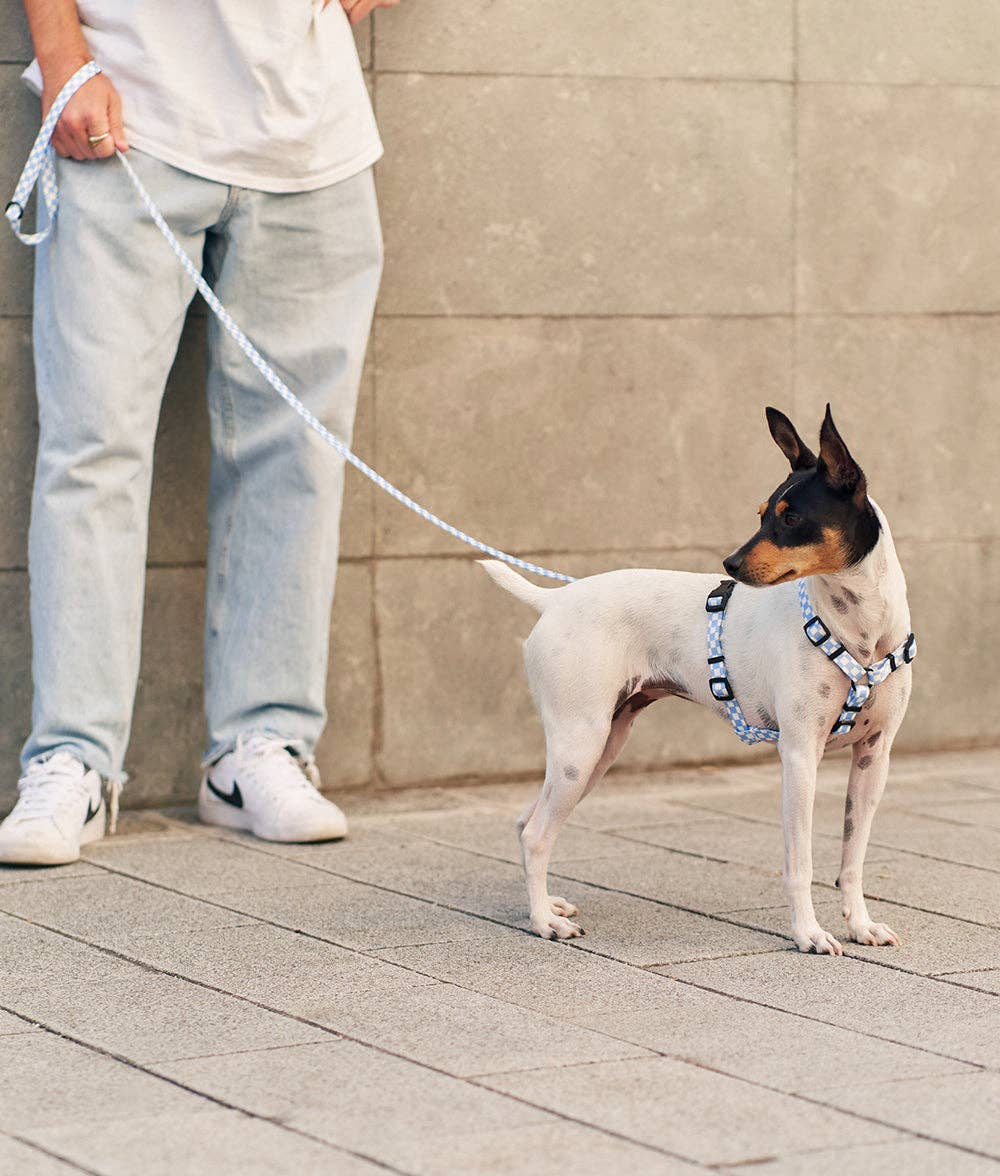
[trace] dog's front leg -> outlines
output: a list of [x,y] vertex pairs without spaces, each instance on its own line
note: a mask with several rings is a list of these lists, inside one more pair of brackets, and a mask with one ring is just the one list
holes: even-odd
[[874,922],[870,917],[863,892],[863,866],[874,815],[882,795],[888,775],[891,743],[881,732],[854,745],[846,799],[841,869],[838,882],[843,898],[843,915],[847,921],[849,938],[858,943],[877,946],[898,945],[898,937],[886,924]]
[[818,752],[811,747],[790,745],[783,740],[778,742],[782,765],[782,805],[785,852],[784,884],[790,906],[792,935],[800,951],[839,955],[843,954],[843,947],[834,937],[822,928],[816,918],[811,893],[813,872],[812,859],[812,822],[818,760]]

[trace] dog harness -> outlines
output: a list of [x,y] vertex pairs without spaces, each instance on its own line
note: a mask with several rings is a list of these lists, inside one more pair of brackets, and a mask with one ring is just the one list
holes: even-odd
[[[868,667],[862,666],[847,650],[813,609],[804,578],[796,582],[799,601],[804,621],[803,629],[808,641],[829,658],[851,682],[846,701],[830,733],[834,735],[846,734],[853,729],[858,714],[876,686],[887,679],[891,673],[912,661],[916,654],[916,641],[913,633],[885,657]],[[754,726],[748,723],[736,698],[729,679],[723,651],[723,636],[725,612],[737,582],[729,579],[721,582],[707,598],[706,610],[709,615],[707,641],[710,691],[716,700],[723,702],[736,735],[746,744],[779,741],[779,730]]]

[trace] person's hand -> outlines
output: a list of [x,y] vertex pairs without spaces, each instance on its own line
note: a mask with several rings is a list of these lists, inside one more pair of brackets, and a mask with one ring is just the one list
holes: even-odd
[[[114,86],[104,74],[100,73],[87,81],[70,99],[58,121],[52,137],[52,144],[59,156],[82,160],[106,158],[114,154],[115,150],[128,151],[128,143],[123,129],[121,100]],[[49,68],[43,76],[42,114],[44,118],[62,87],[84,62],[79,61],[61,68]],[[89,140],[89,136],[99,136],[110,131],[107,137],[93,145]]]
[[375,9],[379,7],[389,7],[397,5],[400,0],[340,0],[341,5],[347,14],[351,25],[356,25],[365,18]]

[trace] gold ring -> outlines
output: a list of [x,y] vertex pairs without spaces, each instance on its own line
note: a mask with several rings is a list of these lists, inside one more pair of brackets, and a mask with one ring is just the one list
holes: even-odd
[[111,132],[107,131],[98,135],[88,135],[88,141],[91,146],[95,146],[110,136]]

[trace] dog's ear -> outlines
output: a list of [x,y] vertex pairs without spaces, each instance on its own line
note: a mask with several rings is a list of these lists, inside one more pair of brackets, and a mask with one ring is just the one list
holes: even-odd
[[771,436],[789,461],[792,471],[814,468],[817,464],[817,459],[813,452],[802,441],[790,419],[777,409],[769,406],[766,409],[766,417]]
[[829,404],[827,404],[820,436],[820,450],[818,470],[821,475],[832,488],[842,493],[851,495],[860,502],[866,496],[866,481],[863,472],[850,453],[833,420]]

